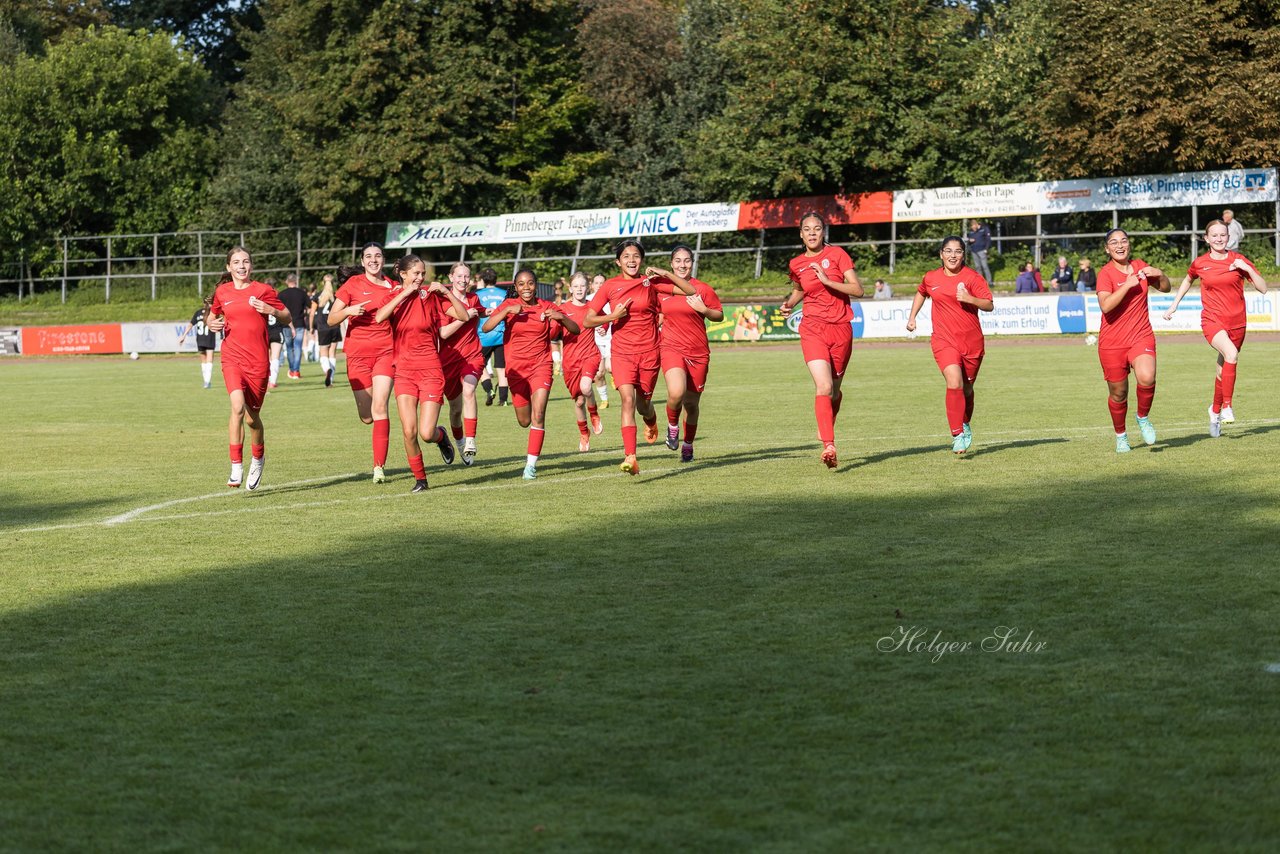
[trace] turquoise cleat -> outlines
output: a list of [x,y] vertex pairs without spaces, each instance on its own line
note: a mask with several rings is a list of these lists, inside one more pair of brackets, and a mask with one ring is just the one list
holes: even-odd
[[1138,417],[1137,421],[1143,440],[1147,445],[1151,445],[1155,444],[1157,438],[1155,429],[1148,417]]

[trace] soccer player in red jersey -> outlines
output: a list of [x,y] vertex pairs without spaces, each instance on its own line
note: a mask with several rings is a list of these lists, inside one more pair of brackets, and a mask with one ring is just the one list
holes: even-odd
[[1221,425],[1235,421],[1232,404],[1239,355],[1245,336],[1247,319],[1243,283],[1246,276],[1259,293],[1267,293],[1267,284],[1250,260],[1235,251],[1225,249],[1229,236],[1228,226],[1222,220],[1212,220],[1206,228],[1205,238],[1211,249],[1194,260],[1176,294],[1172,306],[1164,315],[1165,320],[1170,320],[1195,279],[1201,280],[1201,326],[1205,338],[1218,353],[1213,398],[1209,411],[1209,435],[1214,438],[1221,436]]
[[237,245],[228,252],[226,270],[215,289],[208,313],[208,328],[223,334],[222,365],[224,380],[230,398],[229,445],[231,472],[227,485],[234,488],[242,485],[244,428],[248,424],[251,447],[251,462],[246,487],[254,491],[260,484],[265,464],[265,434],[260,412],[266,395],[269,372],[268,317],[274,318],[278,324],[289,324],[292,318],[274,290],[263,283],[252,280],[252,263],[250,253]]
[[724,313],[720,299],[713,289],[705,283],[692,277],[693,252],[686,244],[676,244],[671,253],[672,281],[680,280],[693,286],[695,294],[686,296],[664,282],[656,282],[663,318],[660,334],[661,366],[668,392],[666,412],[668,422],[666,448],[676,450],[679,439],[679,420],[683,409],[685,419],[683,441],[680,446],[682,462],[692,462],[694,452],[693,446],[700,414],[700,399],[707,380],[710,352],[706,332],[706,320],[723,321]]
[[383,274],[384,257],[381,245],[369,242],[361,250],[361,272],[350,276],[338,289],[327,322],[336,327],[346,320],[348,325],[344,345],[349,383],[352,389],[360,421],[372,425],[373,479],[375,483],[385,482],[384,467],[389,447],[389,403],[394,375],[394,342],[390,322],[375,320],[376,312],[391,299],[398,285]]
[[963,455],[972,443],[971,421],[974,408],[974,384],[984,356],[985,344],[978,311],[992,311],[994,306],[991,292],[983,276],[965,265],[965,242],[960,236],[947,236],[940,247],[941,268],[926,273],[916,292],[906,325],[908,333],[916,330],[916,317],[926,298],[933,299],[931,345],[935,360],[946,381],[945,410],[953,439],[952,452]]
[[[621,399],[621,427],[624,449],[624,460],[620,467],[623,472],[633,475],[640,473],[636,453],[636,413],[640,414],[646,425],[646,440],[651,443],[658,438],[657,417],[651,399],[655,387],[660,364],[658,321],[660,306],[657,290],[653,285],[653,277],[666,275],[664,271],[651,268],[641,271],[646,253],[638,240],[628,239],[617,244],[614,257],[621,273],[607,280],[590,300],[585,325],[589,329],[612,323],[611,355],[613,380]],[[696,291],[686,282],[666,279],[684,294],[691,295]],[[604,314],[606,303],[613,310]]]
[[579,452],[590,451],[590,437],[592,433],[599,435],[603,430],[594,394],[593,381],[600,368],[601,354],[593,333],[583,327],[588,307],[587,299],[588,281],[586,274],[578,270],[572,275],[568,286],[569,298],[557,308],[579,326],[580,331],[574,334],[566,329],[563,335],[563,379],[569,393],[574,400],[576,419],[580,433]]
[[1099,356],[1109,391],[1108,404],[1116,435],[1116,451],[1121,453],[1130,451],[1126,427],[1128,404],[1128,374],[1132,369],[1137,383],[1137,420],[1144,442],[1149,445],[1156,442],[1156,430],[1148,419],[1156,388],[1156,344],[1149,317],[1147,294],[1150,286],[1167,293],[1171,287],[1168,277],[1160,270],[1132,257],[1127,233],[1116,227],[1105,234],[1105,248],[1110,260],[1097,273],[1097,295],[1102,317],[1098,343]]
[[466,318],[466,308],[446,286],[434,281],[424,289],[425,263],[417,255],[407,254],[394,265],[402,285],[387,303],[376,311],[375,322],[391,321],[395,350],[395,393],[407,458],[415,479],[413,494],[429,488],[418,437],[436,444],[446,465],[455,461],[454,448],[446,431],[437,425],[443,399],[444,375],[438,351],[438,330],[441,317]]
[[842,402],[841,383],[851,355],[852,337],[850,297],[860,297],[864,294],[851,259],[843,249],[825,243],[826,223],[819,213],[810,211],[800,218],[800,235],[806,251],[790,261],[789,272],[794,288],[781,304],[780,311],[785,317],[802,299],[805,304],[800,330],[802,354],[815,385],[815,411],[819,439],[823,445],[822,460],[830,469],[838,466],[833,427]]
[[470,290],[470,269],[464,262],[456,262],[450,269],[450,283],[454,296],[467,306],[466,320],[445,319],[440,331],[441,343],[440,353],[446,380],[445,397],[449,401],[451,430],[462,456],[463,465],[471,466],[477,453],[476,441],[478,418],[476,388],[485,369],[485,361],[478,333],[478,318],[485,315],[486,311],[475,293]]
[[555,303],[537,298],[537,284],[535,274],[527,268],[517,272],[514,287],[517,296],[504,301],[487,317],[483,329],[489,333],[505,320],[503,339],[508,383],[518,424],[523,428],[529,428],[526,465],[522,474],[525,480],[537,479],[536,467],[545,436],[545,412],[552,384],[553,368],[551,341],[561,327],[575,335],[581,332],[579,325],[556,308]]

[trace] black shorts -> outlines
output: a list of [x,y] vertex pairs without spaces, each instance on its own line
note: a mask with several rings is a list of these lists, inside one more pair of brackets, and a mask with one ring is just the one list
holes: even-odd
[[216,340],[214,336],[196,336],[196,344],[198,351],[202,353],[216,349]]
[[318,345],[322,347],[339,344],[342,339],[341,326],[338,327],[327,327],[317,330]]
[[268,339],[270,343],[282,344],[282,326],[278,325],[268,326]]
[[482,348],[482,357],[487,364],[491,353],[493,357],[493,366],[495,370],[500,369],[505,369],[505,361],[503,345],[499,344],[497,345],[487,346]]

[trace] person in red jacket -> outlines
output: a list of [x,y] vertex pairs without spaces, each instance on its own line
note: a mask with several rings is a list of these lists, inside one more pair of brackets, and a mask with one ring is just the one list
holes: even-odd
[[489,332],[505,321],[503,340],[507,377],[517,422],[523,428],[529,428],[526,465],[523,474],[525,481],[537,478],[537,463],[545,437],[545,414],[553,377],[552,339],[561,328],[575,335],[582,331],[577,323],[558,310],[555,303],[537,298],[537,282],[534,272],[526,268],[519,271],[514,282],[515,298],[509,298],[497,306],[485,321],[482,331]]
[[260,413],[266,395],[269,372],[268,318],[274,318],[277,324],[289,324],[292,318],[273,288],[252,279],[252,262],[249,251],[236,245],[227,254],[226,272],[216,286],[209,309],[208,327],[213,331],[223,333],[222,370],[230,400],[229,443],[231,470],[227,485],[235,489],[242,483],[244,428],[248,425],[251,447],[251,462],[246,487],[254,491],[260,485],[265,465],[265,432]]
[[965,243],[960,236],[950,236],[944,239],[940,248],[941,268],[926,273],[916,292],[906,325],[908,333],[916,330],[916,317],[926,299],[932,299],[932,324],[931,345],[934,357],[946,383],[945,410],[953,439],[952,452],[963,455],[969,449],[972,439],[970,424],[974,409],[974,386],[985,352],[985,343],[978,312],[994,310],[993,299],[986,281],[979,273],[965,265]]
[[1209,411],[1209,435],[1215,438],[1221,436],[1221,425],[1235,422],[1232,406],[1239,354],[1245,338],[1247,318],[1243,284],[1246,277],[1259,293],[1267,293],[1267,284],[1252,262],[1240,253],[1226,248],[1229,238],[1229,227],[1221,220],[1213,220],[1206,226],[1205,237],[1210,249],[1193,262],[1177,291],[1172,305],[1164,315],[1165,320],[1170,320],[1195,279],[1201,280],[1201,327],[1205,338],[1218,354],[1213,396]]

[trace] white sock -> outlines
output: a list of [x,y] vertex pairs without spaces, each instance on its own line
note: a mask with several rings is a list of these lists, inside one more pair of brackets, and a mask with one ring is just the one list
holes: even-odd
[[531,454],[527,454],[527,465],[536,467],[536,464],[538,460],[538,455]]
[[329,358],[326,356],[322,356],[318,359],[322,368],[322,372],[327,372],[329,369]]
[[554,365],[559,366],[561,362],[562,358],[562,353],[556,350],[552,350],[552,356]]
[[243,463],[231,463],[231,475],[229,480],[236,481],[242,480],[243,474]]
[[276,383],[278,377],[279,367],[279,362],[271,359],[269,367],[269,383],[274,384]]
[[595,388],[598,397],[602,400],[607,400],[608,398],[607,387],[604,385],[596,385]]
[[202,362],[201,365],[202,378],[205,383],[211,383],[213,364],[208,362]]

